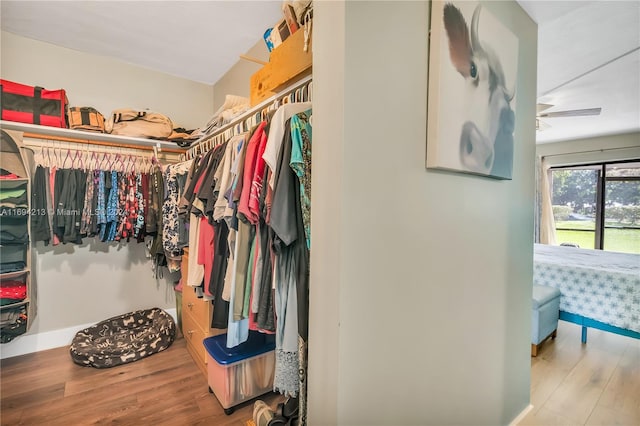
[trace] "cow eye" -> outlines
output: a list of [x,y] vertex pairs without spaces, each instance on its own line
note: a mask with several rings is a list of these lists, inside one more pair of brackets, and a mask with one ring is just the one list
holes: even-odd
[[470,76],[474,79],[478,78],[477,77],[477,69],[476,64],[472,61],[471,60],[470,67]]

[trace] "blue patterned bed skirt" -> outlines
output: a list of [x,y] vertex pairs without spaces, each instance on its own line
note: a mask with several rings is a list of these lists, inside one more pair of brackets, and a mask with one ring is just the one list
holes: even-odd
[[[560,319],[572,322],[588,327],[596,328],[640,339],[640,255],[618,253],[559,246],[551,246],[536,244],[534,250],[534,284],[556,287],[561,291]],[[583,342],[586,341],[586,331],[583,327]]]

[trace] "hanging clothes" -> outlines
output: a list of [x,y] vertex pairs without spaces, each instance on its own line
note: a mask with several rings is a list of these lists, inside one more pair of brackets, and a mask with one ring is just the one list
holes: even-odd
[[37,166],[32,182],[31,209],[33,214],[31,216],[31,236],[33,244],[39,241],[44,241],[45,246],[48,246],[51,238],[51,230],[49,220],[49,207],[47,203],[48,170],[41,166]]
[[309,250],[311,245],[310,224],[311,190],[311,148],[312,130],[310,122],[311,110],[306,111],[295,115],[291,118],[291,128],[292,146],[290,166],[298,178],[300,189],[300,195],[301,209],[307,247]]
[[81,219],[80,232],[81,236],[91,236],[91,220],[94,213],[92,204],[95,185],[94,184],[94,175],[92,171],[91,171],[86,174],[85,190],[85,194]]
[[189,247],[200,248],[200,255],[189,258],[199,258],[198,267],[190,268],[188,284],[201,287],[213,305],[212,328],[227,328],[227,347],[234,347],[247,340],[250,329],[266,333],[276,333],[276,366],[273,389],[285,395],[299,398],[302,417],[306,419],[306,381],[308,328],[309,252],[311,245],[310,219],[311,205],[311,164],[312,132],[310,103],[289,103],[278,108],[271,120],[259,122],[251,132],[223,141],[192,162],[186,177],[183,195],[170,209],[189,219]]
[[[290,123],[288,121],[293,115],[310,109],[312,104],[309,102],[299,102],[297,103],[287,103],[278,108],[271,119],[269,135],[263,158],[268,166],[273,172],[277,169],[278,157],[285,133],[290,132]],[[273,188],[275,181],[273,174],[268,184]]]
[[184,216],[180,216],[178,210],[178,204],[184,190],[184,184],[186,180],[186,175],[190,168],[192,161],[167,166],[164,177],[166,186],[165,198],[162,206],[163,224],[163,231],[162,236],[163,248],[167,257],[175,260],[179,260],[182,254],[182,250],[188,243],[186,224]]
[[162,171],[159,166],[155,168],[150,175],[149,182],[149,197],[146,227],[146,233],[151,237],[151,241],[149,245],[149,254],[152,259],[152,269],[156,278],[162,277],[160,276],[161,267],[167,265],[167,260],[162,247],[162,232],[163,228],[161,207],[164,200],[164,185]]
[[[300,304],[304,304],[304,300],[298,300],[304,293],[303,288],[309,284],[304,281],[308,259],[304,230],[300,234],[301,216],[299,180],[290,166],[292,143],[291,131],[285,133],[279,157],[279,162],[276,172],[270,225],[274,233],[273,244],[276,260],[274,277],[276,294],[275,302],[277,323],[276,344],[276,373],[273,386],[286,395],[297,396],[299,390],[298,369],[298,335],[305,331],[307,311],[300,309]],[[291,128],[289,119],[286,127]]]
[[[117,154],[113,162],[111,155],[105,154],[100,161],[95,151],[91,156],[90,161],[84,162],[82,151],[77,151],[74,157],[69,149],[62,163],[63,168],[53,164],[50,168],[43,165],[62,161],[62,157],[41,154],[37,160],[37,167],[32,180],[32,213],[32,226],[34,230],[34,241],[57,244],[81,244],[84,238],[95,237],[103,242],[130,241],[132,236],[142,243],[146,234],[146,223],[148,217],[157,231],[153,236],[161,237],[162,233],[157,233],[158,225],[162,231],[162,219],[157,212],[162,206],[163,188],[164,184],[159,163],[154,164],[154,185],[149,185],[148,175],[136,169],[138,162],[131,156],[124,158]],[[158,259],[165,257],[159,253]],[[71,158],[71,164],[65,164]]]

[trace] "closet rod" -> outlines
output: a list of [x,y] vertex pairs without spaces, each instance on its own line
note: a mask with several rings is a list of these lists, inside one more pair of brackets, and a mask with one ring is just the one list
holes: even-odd
[[[98,141],[87,139],[81,139],[58,136],[52,136],[54,135],[47,136],[35,133],[30,133],[26,132],[22,135],[25,137],[46,140],[51,140],[76,143],[81,144],[86,144],[99,146],[103,146],[150,151],[154,151],[154,147],[152,146],[130,145],[110,142]],[[179,154],[184,154],[185,150],[161,147],[161,151],[164,152]]]
[[190,147],[185,154],[189,158],[194,158],[196,150],[204,143],[218,135],[230,129],[266,107],[273,102],[281,100],[292,92],[306,85],[312,81],[312,75],[308,75],[278,92],[235,118],[228,123],[217,129],[213,132],[198,139],[195,144]]

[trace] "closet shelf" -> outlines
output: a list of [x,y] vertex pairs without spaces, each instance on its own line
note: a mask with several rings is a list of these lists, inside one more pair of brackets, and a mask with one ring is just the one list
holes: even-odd
[[22,270],[13,272],[9,272],[0,274],[0,279],[5,280],[13,278],[16,278],[26,274],[30,272],[30,268],[27,268]]
[[5,310],[5,309],[9,310],[10,309],[14,309],[21,306],[27,305],[30,301],[28,298],[21,301],[14,303],[4,305],[0,306],[0,310]]
[[94,132],[89,132],[77,130],[37,125],[0,120],[0,128],[24,132],[26,137],[41,138],[45,139],[49,138],[63,141],[72,142],[114,146],[138,148],[145,147],[150,150],[154,147],[158,147],[163,151],[175,153],[184,153],[187,149],[181,149],[173,142],[131,137]]
[[0,179],[0,186],[1,184],[4,189],[13,189],[28,184],[29,180],[28,178],[19,178],[15,179]]

